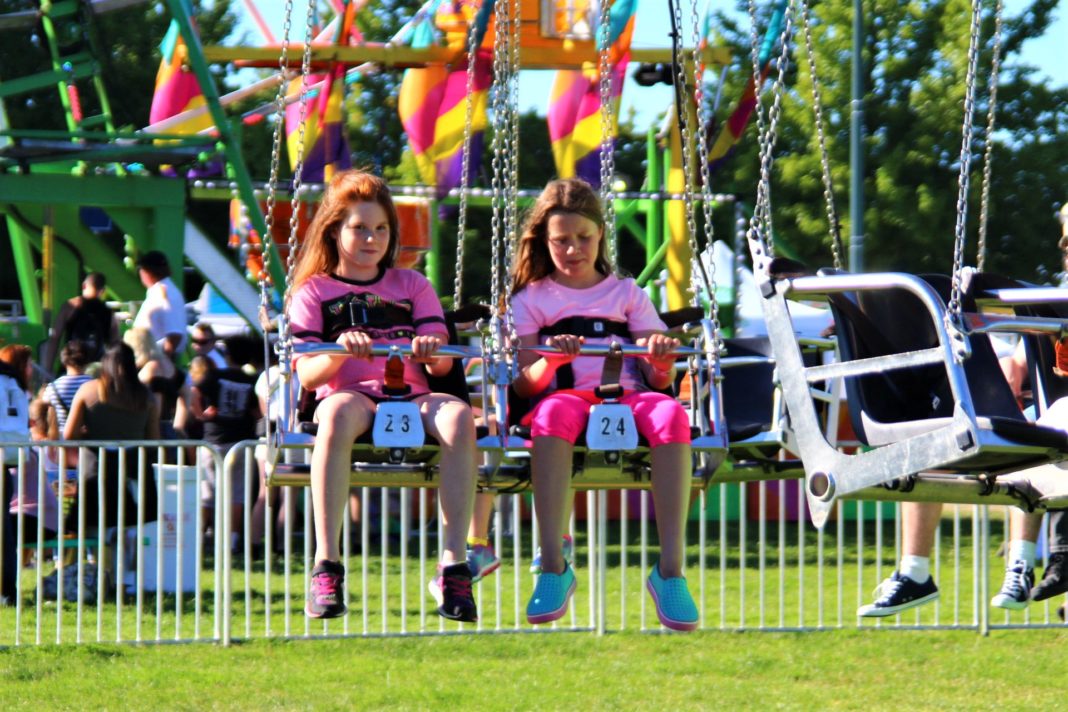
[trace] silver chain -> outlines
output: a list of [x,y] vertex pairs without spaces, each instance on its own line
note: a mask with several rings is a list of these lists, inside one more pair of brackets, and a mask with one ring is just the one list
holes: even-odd
[[[758,22],[757,17],[756,0],[748,0],[748,12],[750,23],[750,47],[751,73],[754,90],[754,102],[755,126],[759,144],[762,150],[764,138],[767,132],[766,126],[765,109],[760,97],[761,78],[762,70],[759,55],[760,39],[757,33]],[[761,233],[770,235],[770,225],[761,224]],[[771,253],[772,246],[766,244],[765,248]],[[758,208],[754,207],[754,216]]]
[[[694,97],[698,143],[698,163],[700,170],[701,203],[703,212],[705,245],[709,255],[707,273],[698,251],[696,237],[691,233],[691,251],[704,279],[710,305],[710,315],[713,327],[713,352],[719,353],[721,342],[721,326],[719,318],[719,308],[716,290],[716,266],[712,251],[715,239],[713,222],[711,176],[708,159],[709,153],[707,134],[705,130],[703,64],[699,49],[703,37],[699,23],[698,0],[691,0],[692,19],[694,82]],[[691,281],[696,295],[697,290],[691,269]]]
[[671,3],[676,34],[673,44],[673,63],[676,74],[674,83],[679,96],[675,103],[680,134],[680,144],[683,162],[683,191],[684,213],[686,218],[688,247],[691,261],[690,278],[690,291],[695,303],[699,304],[700,289],[697,282],[695,265],[699,265],[698,245],[696,239],[696,207],[693,193],[697,174],[695,148],[691,133],[689,103],[686,99],[686,89],[692,80],[695,87],[695,98],[697,80],[695,64],[693,78],[687,76],[686,62],[682,52],[683,45],[681,1]]
[[511,328],[510,286],[505,268],[511,249],[515,206],[513,178],[514,170],[513,113],[517,98],[512,97],[516,85],[512,80],[514,56],[512,47],[514,35],[518,35],[518,12],[513,14],[513,7],[508,0],[496,0],[494,16],[495,35],[493,59],[494,77],[492,91],[493,120],[491,202],[492,207],[491,230],[491,298],[493,309],[491,322],[493,358],[498,362],[504,362],[506,347],[503,328]]
[[[509,39],[508,55],[509,63],[506,69],[509,82],[508,100],[509,150],[507,157],[509,164],[508,174],[510,179],[505,197],[509,221],[506,225],[504,248],[505,265],[509,266],[513,264],[519,228],[518,188],[519,126],[519,84],[520,60],[520,21],[521,13],[520,0],[513,0],[511,20],[511,35]],[[512,299],[511,282],[506,268],[503,287],[505,310],[505,324],[508,330],[508,341],[512,344],[518,343],[511,303]],[[511,361],[513,369],[517,367],[516,358]]]
[[609,263],[615,268],[617,260],[617,247],[615,209],[613,196],[614,168],[614,115],[612,103],[612,66],[610,62],[611,20],[610,10],[615,0],[601,0],[597,32],[599,55],[598,69],[599,75],[600,124],[601,132],[600,161],[600,196],[602,201],[605,221],[605,238]]
[[985,137],[984,160],[978,238],[977,270],[984,272],[987,249],[988,220],[994,136],[996,117],[997,93],[1000,69],[1003,20],[1003,0],[996,0],[994,42],[992,51],[991,72],[989,83],[989,100]]
[[[792,31],[792,24],[794,4],[789,0],[783,19],[783,28],[780,38],[781,53],[778,60],[777,75],[772,88],[773,100],[769,111],[767,125],[764,132],[760,134],[760,177],[758,183],[754,211],[747,234],[747,239],[751,244],[756,243],[755,253],[762,255],[767,259],[773,257],[773,236],[771,230],[771,193],[770,184],[773,161],[773,149],[777,139],[777,128],[781,113],[785,73],[789,56],[789,42]],[[754,269],[761,269],[765,266],[754,264]],[[751,16],[755,18],[755,12],[751,12]],[[754,30],[752,37],[757,37]]]
[[958,183],[957,213],[955,229],[951,291],[946,313],[947,328],[959,345],[955,352],[960,359],[964,356],[963,339],[958,336],[962,326],[962,306],[961,302],[963,261],[966,235],[967,206],[970,172],[976,73],[979,37],[980,14],[980,0],[972,0],[970,34],[965,84],[964,115],[962,127],[962,137]]
[[275,102],[275,115],[276,121],[273,132],[265,216],[265,234],[261,236],[262,266],[259,282],[260,290],[260,305],[261,321],[266,320],[269,303],[269,288],[274,285],[270,270],[271,250],[273,239],[274,211],[277,199],[276,194],[278,181],[281,150],[281,136],[283,131],[286,101],[289,41],[293,4],[292,0],[286,0],[284,15],[283,33],[279,63],[280,80]]
[[840,271],[843,267],[843,253],[845,252],[841,236],[840,223],[835,204],[833,183],[828,153],[820,85],[818,75],[816,55],[813,46],[809,13],[808,0],[800,0],[799,8],[805,39],[806,51],[809,63],[813,102],[826,210],[831,241],[834,268]]
[[468,193],[473,113],[473,96],[477,49],[475,45],[477,22],[477,14],[468,29],[468,58],[466,74],[465,113],[462,154],[459,207],[453,301],[453,309],[459,308],[462,300],[464,255],[468,199]]
[[[308,83],[311,64],[312,29],[315,21],[315,0],[309,0],[307,8],[304,44],[302,57],[299,105],[299,115],[298,136],[291,202],[291,212],[289,228],[287,264],[285,280],[284,309],[287,313],[292,294],[292,276],[298,250],[299,207],[303,192],[302,179],[304,156]],[[289,343],[291,336],[291,328],[288,318],[284,323],[282,338],[285,343]]]

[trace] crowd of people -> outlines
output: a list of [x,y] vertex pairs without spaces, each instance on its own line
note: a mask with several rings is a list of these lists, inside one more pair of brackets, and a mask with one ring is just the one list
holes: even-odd
[[[469,622],[479,620],[471,585],[495,570],[500,563],[488,541],[492,497],[476,494],[475,414],[464,397],[435,391],[431,384],[454,368],[452,359],[438,355],[450,332],[438,296],[422,273],[395,266],[400,244],[398,217],[386,182],[363,171],[344,171],[332,179],[307,233],[294,273],[289,319],[296,342],[341,344],[344,353],[303,354],[294,360],[295,379],[314,395],[313,418],[318,428],[311,456],[311,505],[314,522],[314,556],[304,612],[313,619],[345,615],[345,573],[340,536],[344,516],[359,516],[349,485],[353,441],[370,429],[381,402],[400,400],[414,404],[426,431],[440,446],[439,506],[443,529],[437,569],[428,585],[443,618]],[[73,447],[79,441],[198,440],[203,479],[199,496],[206,523],[211,521],[222,477],[215,463],[237,443],[262,436],[265,421],[279,416],[278,367],[264,361],[263,343],[247,336],[218,339],[210,324],[196,324],[187,334],[184,305],[164,253],[152,251],[137,262],[147,299],[122,336],[114,315],[103,301],[106,285],[102,274],[87,274],[80,295],[62,306],[42,355],[45,372],[60,363],[56,375],[40,387],[29,346],[9,345],[0,349],[0,437],[5,441],[70,441],[72,448],[44,446],[20,450],[45,464],[25,468],[22,490],[14,492],[12,476],[0,477],[5,533],[1,595],[11,597],[20,556],[15,549],[14,522],[20,521],[24,544],[77,528],[52,488],[38,486],[37,472],[80,471],[86,475],[86,502],[86,521],[120,529],[135,522],[139,506],[130,488],[122,489],[116,472],[137,472],[137,449]],[[515,395],[529,405],[532,485],[540,540],[532,569],[538,576],[525,614],[532,625],[563,618],[579,582],[572,567],[573,543],[565,530],[572,502],[571,469],[573,447],[586,427],[591,405],[601,403],[601,359],[582,355],[583,345],[619,341],[645,348],[644,359],[626,359],[618,380],[638,431],[649,445],[660,557],[645,583],[662,625],[684,632],[697,628],[698,612],[685,578],[686,518],[690,503],[690,427],[680,403],[670,395],[679,340],[670,337],[647,295],[631,279],[617,276],[608,260],[604,218],[596,191],[579,179],[551,181],[527,215],[512,267],[513,329],[520,347]],[[888,616],[937,598],[928,557],[941,510],[928,505],[907,505],[902,561],[860,616]],[[1053,550],[1044,580],[1035,587],[1037,517],[1014,519],[1005,583],[992,605],[1012,608],[1068,591],[1068,516],[1055,519]],[[252,480],[254,491],[245,491],[246,451],[241,448],[232,472],[232,547],[247,535],[254,550],[263,545],[267,502],[277,511],[277,492],[265,487],[262,458]],[[373,355],[375,345],[410,345],[411,357],[404,361],[404,394],[385,382],[385,357]],[[156,519],[156,483],[149,477],[141,494],[143,522]],[[245,507],[252,508],[252,530],[242,531]],[[18,464],[5,452],[5,466]]]
[[[0,424],[0,440],[7,442],[70,442],[69,446],[55,445],[21,448],[25,454],[21,489],[15,492],[19,449],[9,449],[3,457],[8,471],[0,479],[0,500],[9,504],[3,509],[4,545],[0,600],[12,598],[22,557],[16,547],[20,531],[24,547],[32,547],[40,537],[53,542],[60,530],[71,536],[79,530],[75,502],[77,472],[84,472],[84,520],[92,530],[99,525],[101,508],[106,529],[135,525],[139,506],[144,523],[155,521],[157,500],[155,477],[144,477],[140,500],[134,495],[140,455],[136,447],[77,448],[78,441],[112,441],[205,440],[222,455],[233,442],[256,436],[260,407],[252,387],[263,368],[263,340],[243,334],[219,340],[208,323],[193,326],[188,366],[183,370],[186,335],[184,300],[172,281],[166,255],[148,251],[137,264],[147,297],[129,329],[121,332],[117,317],[104,301],[106,282],[103,274],[89,273],[83,282],[81,295],[65,303],[58,312],[48,340],[42,348],[40,369],[35,368],[32,348],[15,344],[0,347],[0,390],[6,416]],[[216,488],[215,459],[204,447],[199,449],[206,475],[200,498],[210,523]],[[151,466],[159,449],[144,447],[144,461]],[[177,462],[177,448],[164,448],[163,455]],[[120,490],[120,470],[129,478],[126,490]],[[222,369],[213,359],[226,353]],[[39,472],[48,479],[47,487],[38,483]]]

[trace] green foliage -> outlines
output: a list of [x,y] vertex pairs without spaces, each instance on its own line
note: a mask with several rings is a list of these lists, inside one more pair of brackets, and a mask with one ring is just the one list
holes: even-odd
[[[170,15],[162,4],[144,3],[94,16],[89,24],[73,25],[66,31],[59,31],[61,37],[70,37],[67,51],[73,51],[91,35],[116,126],[139,129],[147,124],[160,57],[159,46],[170,22]],[[42,30],[38,26],[29,31],[25,28],[0,31],[0,82],[51,70],[51,61]],[[49,88],[4,102],[12,128],[67,129],[57,88]],[[217,43],[232,33],[236,22],[229,0],[193,0],[194,17],[203,42],[207,44]],[[78,83],[85,115],[99,113],[96,98],[87,80]],[[40,3],[23,0],[0,0],[0,14],[14,10],[35,9]],[[215,73],[221,78],[225,68],[216,66]]]
[[[952,260],[970,4],[961,0],[930,2],[876,0],[864,4],[865,251],[867,269],[904,269],[917,272],[949,270]],[[1046,87],[1031,69],[1020,64],[1019,55],[1023,40],[1043,34],[1056,0],[1036,0],[1019,17],[1006,17],[1003,58],[993,156],[987,268],[1027,279],[1045,279],[1057,264],[1055,206],[1064,199],[1068,176],[1068,118],[1064,111],[1068,88]],[[799,70],[789,71],[773,181],[776,238],[814,266],[830,263],[830,242],[824,205],[808,61],[800,28],[792,51]],[[851,42],[852,9],[849,3],[813,2],[813,40],[822,96],[837,208],[847,242],[852,226],[848,215]],[[975,261],[993,26],[989,7],[983,18],[967,232],[969,263]],[[758,167],[752,129],[733,163],[734,174],[722,186],[752,200]],[[725,39],[740,62],[727,96],[737,96],[748,71],[748,28],[722,18]]]

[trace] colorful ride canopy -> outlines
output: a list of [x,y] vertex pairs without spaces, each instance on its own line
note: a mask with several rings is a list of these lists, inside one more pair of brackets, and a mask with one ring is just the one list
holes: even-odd
[[[422,181],[436,187],[438,197],[444,197],[450,189],[460,186],[462,178],[463,146],[467,121],[468,73],[465,66],[434,66],[405,70],[398,99],[398,111]],[[412,32],[410,42],[412,47],[431,47],[445,40],[450,44],[465,42],[473,22],[476,51],[470,90],[471,95],[469,177],[476,174],[482,155],[492,72],[492,46],[485,48],[486,32],[492,12],[492,3],[479,0],[438,0],[429,4],[428,11]]]
[[[600,187],[600,164],[603,133],[601,111],[599,67],[595,63],[578,70],[558,70],[551,92],[547,117],[554,159],[558,175],[563,178],[579,176],[595,187]],[[638,0],[616,0],[609,12],[608,60],[610,67],[611,134],[613,141],[618,134],[618,112],[630,51]],[[591,24],[596,21],[592,0],[570,0],[558,4],[567,6],[568,13],[558,10],[556,21],[568,18],[575,23]]]

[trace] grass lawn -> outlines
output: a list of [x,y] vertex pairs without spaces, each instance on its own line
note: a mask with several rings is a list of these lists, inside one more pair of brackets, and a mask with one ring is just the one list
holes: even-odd
[[5,709],[263,709],[267,708],[420,709],[461,706],[488,709],[637,709],[782,708],[899,709],[905,696],[910,709],[1057,708],[1064,698],[1062,673],[1068,630],[995,631],[987,638],[968,631],[845,630],[803,633],[703,632],[687,635],[619,633],[600,638],[580,633],[273,641],[257,640],[227,649],[207,643],[179,646],[54,646],[0,649],[0,699]]

